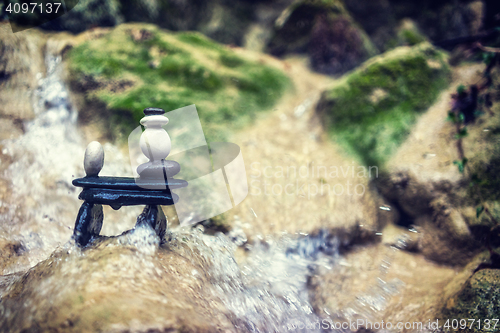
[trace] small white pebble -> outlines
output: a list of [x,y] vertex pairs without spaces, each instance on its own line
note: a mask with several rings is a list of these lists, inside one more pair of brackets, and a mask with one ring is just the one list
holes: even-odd
[[87,147],[85,152],[84,163],[84,168],[87,176],[97,176],[101,170],[103,166],[104,160],[104,151],[102,145],[96,141],[92,141]]

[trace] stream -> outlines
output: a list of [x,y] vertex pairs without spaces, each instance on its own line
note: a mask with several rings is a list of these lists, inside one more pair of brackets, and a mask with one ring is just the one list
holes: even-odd
[[[339,240],[333,235],[323,232],[313,235],[284,235],[262,238],[247,244],[246,236],[237,223],[231,234],[218,233],[213,236],[205,234],[202,225],[194,228],[175,227],[168,230],[168,249],[196,263],[205,262],[210,283],[206,288],[224,305],[236,330],[244,332],[351,332],[347,329],[326,329],[318,324],[326,319],[334,321],[369,317],[383,308],[389,297],[397,292],[398,282],[388,283],[383,280],[383,269],[389,269],[389,260],[381,265],[381,277],[373,282],[370,291],[358,297],[358,303],[347,309],[315,310],[310,302],[309,278],[329,270],[342,261]],[[20,259],[2,272],[4,276],[15,273],[9,283],[0,284],[0,297],[32,267],[44,261],[55,252],[70,253],[66,260],[68,267],[73,267],[71,261],[86,256],[86,250],[80,251],[70,239],[78,210],[81,203],[78,199],[79,190],[71,184],[72,179],[83,176],[83,157],[86,143],[77,126],[77,111],[71,102],[68,89],[62,79],[62,58],[48,53],[46,57],[47,74],[39,74],[39,87],[36,92],[35,119],[25,124],[25,134],[17,139],[3,141],[3,154],[10,156],[13,161],[2,176],[10,180],[12,194],[9,202],[1,202],[0,236],[21,243]],[[133,227],[142,207],[125,207],[116,212],[106,208],[101,241]],[[134,244],[145,254],[137,258],[137,264],[148,268],[156,259],[154,253],[164,250],[153,236],[144,235],[144,231],[136,230],[113,238],[128,244]],[[129,162],[116,146],[106,142],[103,175],[132,176]],[[9,312],[0,323],[0,328],[17,324],[18,317]],[[10,303],[2,303],[0,298],[0,310],[4,311]],[[238,257],[237,250],[245,252],[244,259]],[[35,288],[44,288],[45,284],[41,284]],[[71,281],[74,286],[79,281]]]

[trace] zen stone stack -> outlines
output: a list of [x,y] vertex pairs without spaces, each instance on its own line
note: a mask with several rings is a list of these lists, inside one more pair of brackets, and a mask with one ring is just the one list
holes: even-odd
[[88,145],[85,153],[84,164],[86,177],[73,180],[73,185],[84,188],[78,197],[84,201],[78,213],[73,236],[76,242],[81,246],[85,246],[95,237],[99,235],[103,221],[103,214],[102,205],[108,205],[117,210],[123,206],[138,205],[147,205],[138,218],[136,226],[144,226],[153,228],[162,241],[163,240],[167,225],[167,220],[160,206],[173,204],[179,200],[178,196],[170,191],[172,189],[184,187],[188,185],[186,181],[172,178],[180,171],[180,166],[177,162],[165,160],[172,149],[169,134],[161,127],[168,123],[168,118],[164,116],[165,111],[157,108],[148,108],[143,111],[145,115],[141,122],[146,128],[140,139],[140,145],[142,152],[150,161],[141,165],[137,169],[139,179],[124,177],[98,177],[104,162],[104,152],[101,145],[95,141]]

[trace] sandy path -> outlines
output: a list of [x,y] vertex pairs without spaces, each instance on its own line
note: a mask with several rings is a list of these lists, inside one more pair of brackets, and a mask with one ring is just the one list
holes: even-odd
[[[311,72],[304,59],[291,58],[283,62],[264,55],[259,55],[260,61],[282,68],[293,81],[295,89],[282,98],[272,112],[260,115],[254,124],[233,137],[232,141],[241,146],[249,183],[249,195],[237,208],[227,213],[227,216],[237,215],[246,223],[246,231],[253,235],[257,234],[264,235],[286,231],[290,233],[303,232],[307,233],[318,228],[333,228],[358,224],[366,226],[375,224],[377,214],[373,200],[368,192],[368,168],[359,166],[324,135],[320,122],[314,111],[322,91],[336,82],[333,78]],[[371,168],[372,175],[376,175],[376,168]]]

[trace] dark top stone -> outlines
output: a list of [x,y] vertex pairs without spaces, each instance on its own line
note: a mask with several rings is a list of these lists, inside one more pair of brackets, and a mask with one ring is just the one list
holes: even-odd
[[157,115],[161,115],[165,114],[165,111],[163,109],[159,108],[147,108],[143,110],[143,113],[147,116]]

